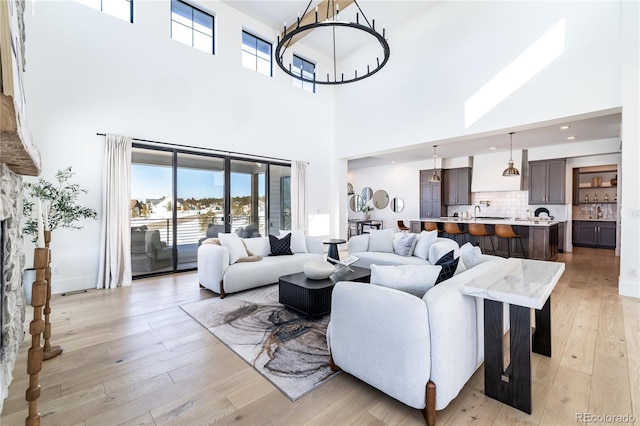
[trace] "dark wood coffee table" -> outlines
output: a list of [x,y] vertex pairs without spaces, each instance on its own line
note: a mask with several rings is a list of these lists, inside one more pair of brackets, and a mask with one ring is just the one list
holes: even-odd
[[371,273],[370,269],[350,266],[352,272],[346,269],[336,273],[332,274],[329,278],[321,280],[314,280],[307,278],[303,272],[279,277],[279,302],[289,308],[304,314],[314,316],[322,316],[331,312],[331,297],[334,285],[340,281],[348,281],[369,282]]

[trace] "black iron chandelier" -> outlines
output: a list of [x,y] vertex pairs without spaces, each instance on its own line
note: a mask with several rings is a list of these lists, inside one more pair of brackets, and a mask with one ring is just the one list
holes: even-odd
[[[304,82],[325,85],[336,85],[349,83],[361,80],[371,76],[380,70],[388,61],[390,54],[389,44],[385,38],[385,28],[380,34],[375,28],[375,20],[369,21],[357,1],[353,1],[359,12],[355,14],[355,22],[340,20],[339,4],[334,0],[321,1],[322,10],[321,14],[317,5],[313,14],[309,12],[313,0],[310,0],[302,17],[298,17],[295,24],[288,28],[285,22],[283,35],[278,34],[278,41],[275,54],[277,64],[283,71],[292,77]],[[333,77],[328,71],[325,76],[316,76],[315,68],[312,75],[306,75],[301,71],[293,70],[290,62],[287,67],[283,62],[283,57],[287,49],[300,37],[306,32],[318,28],[330,28],[332,32],[333,58]],[[338,72],[336,53],[336,28],[340,27],[361,31],[375,38],[382,47],[384,58],[376,57],[374,63],[366,65],[366,72],[362,69],[359,75],[357,68],[351,73]],[[360,14],[363,19],[366,24],[360,24]],[[324,9],[326,4],[326,14]]]

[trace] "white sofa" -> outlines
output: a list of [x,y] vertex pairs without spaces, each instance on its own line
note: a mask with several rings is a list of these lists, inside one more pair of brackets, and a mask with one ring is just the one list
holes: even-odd
[[197,262],[198,277],[200,285],[217,293],[223,298],[227,294],[241,291],[278,282],[280,276],[303,272],[304,263],[323,258],[323,244],[320,238],[305,236],[307,252],[296,252],[292,255],[276,256],[269,256],[271,252],[269,237],[242,238],[247,249],[255,255],[263,256],[261,260],[254,262],[241,262],[230,264],[230,254],[228,249],[220,245],[203,243],[198,249]]
[[[484,324],[483,320],[484,306],[481,299],[461,294],[460,289],[463,284],[500,265],[506,259],[481,254],[474,266],[431,288],[421,298],[399,290],[382,286],[352,282],[338,282],[333,290],[331,319],[327,332],[327,341],[332,357],[332,367],[343,370],[409,406],[422,410],[427,424],[435,424],[435,411],[445,408],[457,395],[484,360]],[[509,324],[506,308],[504,324]]]
[[[359,258],[355,266],[366,268],[370,268],[372,264],[379,265],[432,265],[429,261],[429,250],[436,241],[439,245],[446,244],[452,249],[457,250],[459,246],[454,240],[446,238],[437,237],[437,231],[424,231],[420,234],[409,234],[402,232],[395,232],[391,229],[378,231],[371,231],[371,234],[363,234],[355,236],[349,239],[348,244],[348,253]],[[418,241],[422,238],[428,239],[427,250],[422,250],[422,253],[411,253],[411,255],[405,256],[395,253],[393,244],[382,244],[374,245],[369,243],[372,236],[375,238],[380,235],[390,238],[394,241],[403,236],[410,235],[416,235]]]

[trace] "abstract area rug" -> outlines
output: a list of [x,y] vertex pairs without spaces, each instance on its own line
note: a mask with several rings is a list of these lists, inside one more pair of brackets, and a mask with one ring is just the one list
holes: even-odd
[[286,308],[278,302],[278,284],[229,295],[223,299],[215,298],[180,306],[186,312],[259,372],[293,401],[319,386],[337,373],[330,369],[328,348],[326,342],[326,330],[329,319],[329,315],[317,319],[299,314]]

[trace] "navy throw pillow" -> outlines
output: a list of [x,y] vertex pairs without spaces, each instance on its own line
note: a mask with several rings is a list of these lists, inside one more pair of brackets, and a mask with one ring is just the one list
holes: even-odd
[[273,235],[269,235],[269,239],[271,250],[270,256],[293,255],[290,247],[291,233],[289,233],[281,238],[279,238]]
[[442,267],[442,268],[438,277],[435,284],[437,284],[450,278],[454,275],[458,265],[459,257],[454,260],[454,254],[453,249],[440,258],[435,264],[438,265]]

